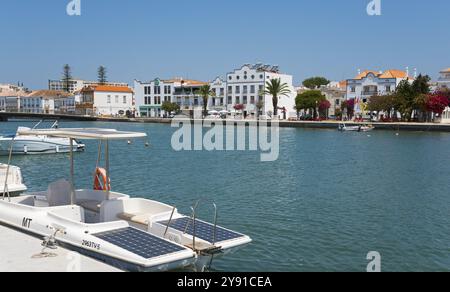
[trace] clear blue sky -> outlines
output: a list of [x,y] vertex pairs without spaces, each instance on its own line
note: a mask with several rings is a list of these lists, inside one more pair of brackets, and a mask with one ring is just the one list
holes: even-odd
[[450,33],[448,21],[450,6],[449,0],[382,0],[382,17],[369,17],[366,13],[366,7],[370,0],[244,0],[158,0],[82,0],[82,16],[70,17],[66,15],[66,6],[69,0],[2,0],[0,6],[0,83],[21,81],[34,90],[47,87],[47,80],[60,77],[63,64],[68,63],[73,67],[73,76],[88,79],[96,79],[96,68],[103,63],[108,69],[109,80],[130,82],[134,79],[149,80],[156,77],[167,78],[177,76],[207,80],[212,79],[246,63],[260,62],[280,65],[282,70],[295,76],[296,84],[313,75],[322,75],[335,80],[353,77],[358,69],[416,68],[436,78],[439,70],[450,66]]

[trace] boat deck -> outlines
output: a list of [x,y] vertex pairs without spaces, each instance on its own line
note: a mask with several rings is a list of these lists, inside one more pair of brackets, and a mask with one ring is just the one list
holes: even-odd
[[0,225],[0,271],[3,272],[120,272],[120,270],[90,258],[72,252],[66,249],[59,247],[55,250],[46,249],[45,252],[51,253],[52,257],[42,257],[40,254],[42,250],[42,240],[37,238]]

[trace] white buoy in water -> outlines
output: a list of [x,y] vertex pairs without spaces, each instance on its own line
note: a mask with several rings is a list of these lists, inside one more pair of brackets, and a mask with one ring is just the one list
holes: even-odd
[[146,142],[145,145],[145,147],[149,147],[150,146],[149,142]]
[[127,141],[128,145],[131,145],[133,143],[129,140]]

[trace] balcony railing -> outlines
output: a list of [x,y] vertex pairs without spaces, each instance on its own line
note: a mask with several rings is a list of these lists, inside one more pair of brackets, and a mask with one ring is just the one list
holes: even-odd
[[379,94],[378,91],[364,91],[363,90],[362,95],[367,96],[377,96]]

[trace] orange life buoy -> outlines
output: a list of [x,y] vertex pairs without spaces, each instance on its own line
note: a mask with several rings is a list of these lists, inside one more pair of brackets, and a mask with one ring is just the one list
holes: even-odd
[[109,178],[108,180],[107,177],[106,170],[103,168],[96,168],[94,176],[94,190],[101,191],[110,191],[111,189],[111,184]]

